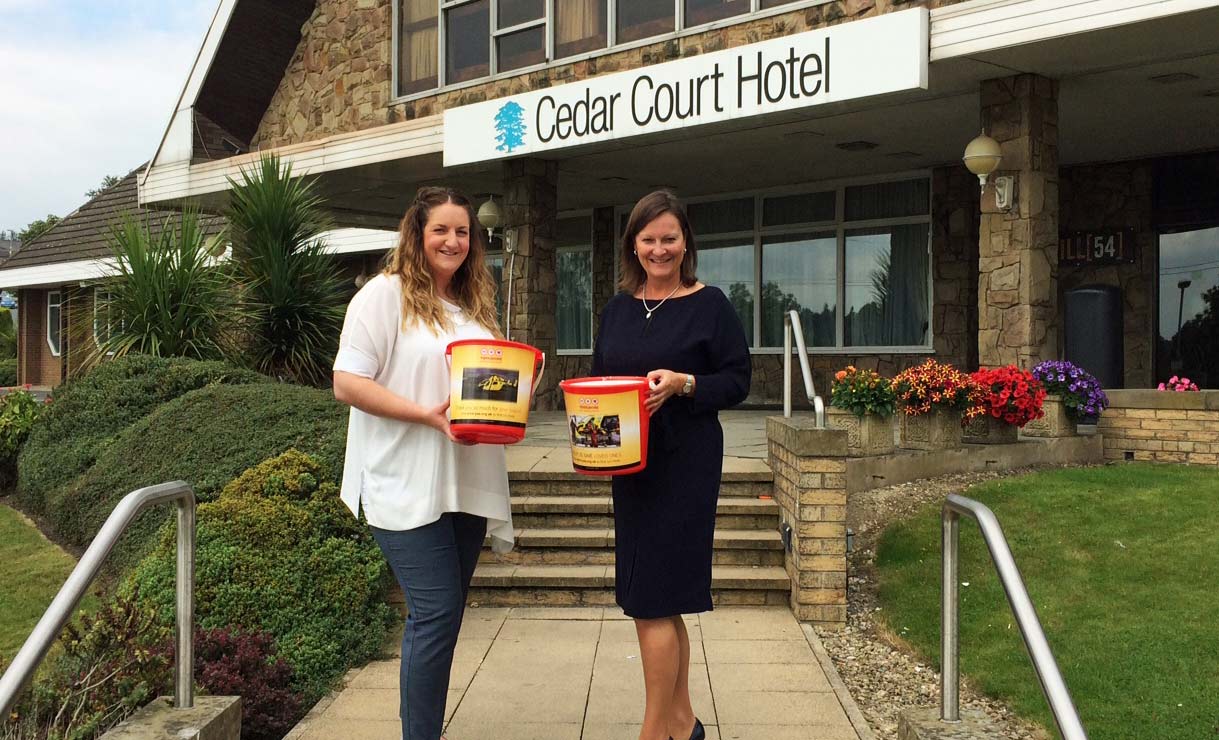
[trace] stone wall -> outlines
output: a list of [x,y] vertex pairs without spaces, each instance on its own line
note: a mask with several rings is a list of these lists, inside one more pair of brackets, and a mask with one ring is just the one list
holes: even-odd
[[1111,404],[1098,421],[1098,431],[1103,436],[1104,458],[1111,460],[1134,460],[1211,465],[1219,465],[1219,390],[1181,393],[1150,390],[1119,390],[1108,392]]
[[955,4],[961,0],[839,0],[665,41],[509,77],[392,105],[392,0],[318,0],[314,14],[302,28],[302,38],[252,142],[255,148],[277,147],[440,113],[447,108],[460,106],[704,53],[711,52],[917,6],[937,7]]
[[1104,266],[1063,266],[1059,268],[1059,306],[1065,306],[1060,297],[1065,290],[1086,285],[1107,285],[1121,287],[1123,304],[1124,384],[1126,388],[1146,388],[1154,386],[1154,360],[1156,323],[1156,278],[1158,263],[1157,236],[1153,221],[1153,161],[1139,161],[1079,166],[1063,169],[1060,175],[1060,218],[1063,232],[1133,230],[1138,258],[1136,263]]

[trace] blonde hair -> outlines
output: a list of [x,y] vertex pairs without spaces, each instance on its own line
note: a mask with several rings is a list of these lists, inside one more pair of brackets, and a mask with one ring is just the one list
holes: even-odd
[[397,246],[386,256],[384,274],[399,276],[402,284],[404,327],[416,320],[435,334],[452,329],[451,323],[438,298],[433,277],[428,266],[423,246],[423,235],[431,210],[440,205],[451,203],[465,210],[469,219],[469,248],[466,258],[451,280],[449,290],[455,302],[468,316],[497,337],[501,336],[496,315],[495,282],[485,263],[486,247],[481,229],[469,199],[453,189],[440,187],[424,187],[419,190],[401,221]]

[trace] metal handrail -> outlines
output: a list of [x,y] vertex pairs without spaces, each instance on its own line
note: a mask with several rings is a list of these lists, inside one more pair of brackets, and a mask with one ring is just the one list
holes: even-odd
[[20,692],[46,655],[52,644],[83,598],[118,539],[137,516],[150,506],[177,501],[176,638],[174,708],[191,708],[193,704],[193,659],[195,512],[196,501],[192,488],[181,480],[138,489],[125,496],[114,509],[38,623],[0,679],[0,717],[7,717]]
[[816,394],[808,359],[799,315],[796,310],[790,310],[784,314],[784,393],[783,398],[785,418],[790,418],[792,413],[791,362],[793,330],[799,354],[800,363],[806,394],[810,403],[814,408],[816,428],[825,429],[825,406],[821,397]]
[[959,516],[964,515],[973,518],[978,524],[991,556],[1058,729],[1063,740],[1087,740],[1087,735],[1055,660],[998,520],[990,509],[978,501],[949,493],[942,509],[942,627],[941,721],[959,722],[959,652],[958,609],[959,602],[958,571]]

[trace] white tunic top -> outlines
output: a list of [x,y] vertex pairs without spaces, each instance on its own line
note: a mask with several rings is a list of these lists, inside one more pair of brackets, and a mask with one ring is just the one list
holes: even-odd
[[[505,454],[503,445],[458,445],[430,426],[379,417],[351,408],[341,498],[354,514],[362,507],[367,521],[376,528],[405,531],[437,521],[444,512],[462,512],[486,517],[494,551],[510,551],[513,540]],[[349,304],[334,369],[371,379],[404,398],[430,409],[448,398],[450,383],[445,351],[449,341],[493,337],[490,332],[466,316],[458,306],[442,301],[454,329],[439,336],[415,322],[403,330],[401,279],[381,274],[368,281]]]

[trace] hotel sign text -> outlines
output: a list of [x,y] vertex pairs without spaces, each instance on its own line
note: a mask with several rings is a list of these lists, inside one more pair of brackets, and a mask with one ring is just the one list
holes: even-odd
[[928,10],[916,8],[836,26],[471,105],[444,111],[444,165],[451,166],[545,151],[911,89],[927,88]]

